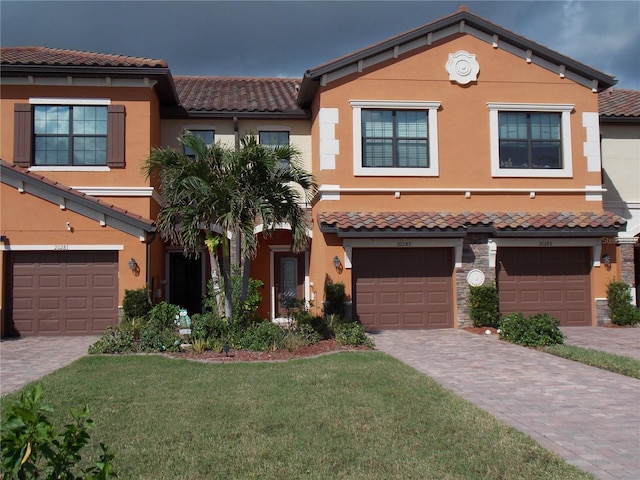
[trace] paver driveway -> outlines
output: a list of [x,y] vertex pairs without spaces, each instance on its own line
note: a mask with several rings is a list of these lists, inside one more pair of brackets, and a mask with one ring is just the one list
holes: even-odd
[[0,345],[0,394],[4,395],[16,390],[29,383],[43,376],[67,365],[86,354],[89,346],[97,340],[99,336],[43,337],[28,337],[17,339],[1,340]]
[[627,377],[498,340],[496,336],[475,335],[462,330],[445,329],[414,331],[385,331],[373,335],[377,348],[395,357],[431,377],[444,386],[530,436],[546,448],[556,452],[570,463],[602,479],[640,480],[640,380]]

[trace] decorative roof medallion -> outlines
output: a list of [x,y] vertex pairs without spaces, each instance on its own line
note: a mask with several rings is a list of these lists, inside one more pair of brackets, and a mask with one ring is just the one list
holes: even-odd
[[485,280],[485,275],[481,270],[477,269],[473,269],[467,273],[467,281],[469,285],[475,287],[483,285]]
[[471,54],[463,50],[461,50],[449,55],[449,60],[447,61],[446,68],[449,75],[449,79],[458,83],[459,84],[464,85],[477,80],[477,76],[479,72],[479,63],[477,62],[475,54]]

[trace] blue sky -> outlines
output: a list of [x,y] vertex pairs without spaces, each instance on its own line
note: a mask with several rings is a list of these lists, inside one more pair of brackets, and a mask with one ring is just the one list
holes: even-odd
[[617,88],[640,89],[640,1],[457,1],[197,1],[187,2],[165,1],[23,1],[1,0],[0,5],[0,41],[3,46],[42,46],[135,56],[167,60],[173,75],[281,76],[301,78],[306,70],[343,55],[455,12],[464,2],[470,11],[534,41],[617,78]]

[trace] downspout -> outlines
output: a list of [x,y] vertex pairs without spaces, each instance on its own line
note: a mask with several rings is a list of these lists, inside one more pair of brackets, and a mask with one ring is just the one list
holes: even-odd
[[[145,240],[146,248],[146,272],[145,285],[151,285],[150,264],[151,260],[150,257],[150,249],[151,243],[155,240],[157,232],[149,232],[151,233],[150,237]],[[152,285],[149,292],[148,290],[148,301],[151,306],[153,303],[153,298],[154,294]]]

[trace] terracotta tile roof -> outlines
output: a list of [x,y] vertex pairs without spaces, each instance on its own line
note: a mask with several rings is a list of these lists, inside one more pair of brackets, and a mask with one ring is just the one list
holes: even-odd
[[168,68],[165,60],[160,60],[119,55],[107,54],[33,46],[25,47],[1,47],[0,52],[0,64],[5,65],[71,66],[123,67],[153,67]]
[[610,212],[597,213],[593,212],[546,212],[542,213],[520,212],[464,212],[460,213],[440,212],[355,212],[322,212],[318,214],[318,221],[322,231],[359,231],[447,231],[464,230],[470,227],[485,227],[497,231],[548,230],[607,229],[620,230],[627,221]]
[[640,118],[640,91],[627,89],[609,89],[598,94],[599,108],[600,116],[611,117],[635,117]]
[[83,193],[59,182],[54,181],[36,173],[15,165],[4,160],[0,159],[0,169],[4,170],[1,177],[4,183],[8,183],[7,175],[12,172],[24,176],[25,180],[30,180],[53,188],[59,191],[62,197],[72,198],[94,209],[102,210],[107,209],[112,215],[141,228],[148,232],[156,231],[155,222],[142,216],[116,206],[103,200]]
[[297,108],[296,101],[300,80],[288,78],[211,77],[174,76],[174,80],[180,101],[183,107],[190,111],[243,112],[283,112],[302,111]]

